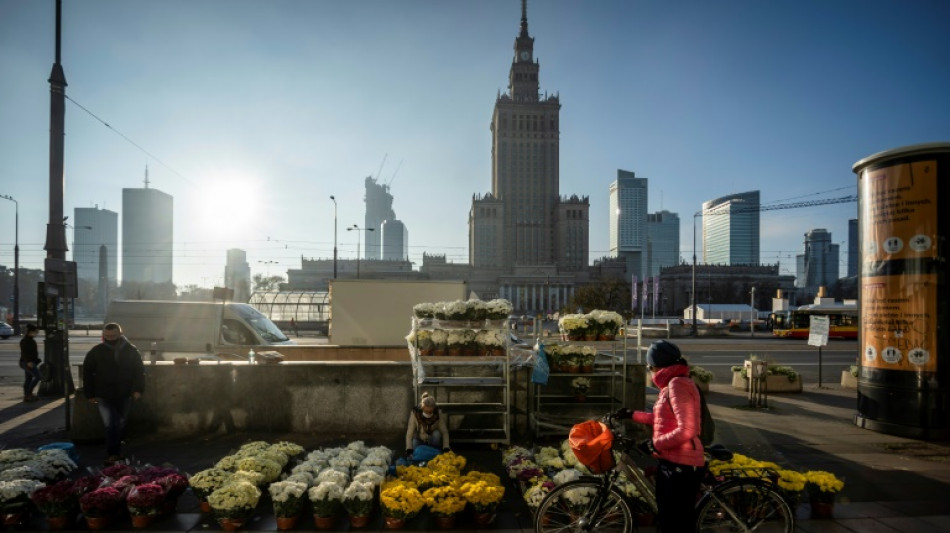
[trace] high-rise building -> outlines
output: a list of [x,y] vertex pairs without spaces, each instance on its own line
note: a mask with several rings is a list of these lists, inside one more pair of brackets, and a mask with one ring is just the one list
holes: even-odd
[[627,264],[627,273],[636,275],[641,278],[646,275],[648,195],[648,178],[637,178],[633,172],[618,169],[617,178],[609,187],[609,247],[611,256],[625,259]]
[[399,219],[391,219],[383,222],[381,229],[382,251],[382,259],[389,261],[401,261],[408,260],[408,232],[404,224]]
[[[577,271],[586,267],[588,260],[589,198],[582,197],[561,198],[559,188],[559,117],[560,105],[558,96],[539,93],[539,64],[534,53],[534,38],[529,35],[526,8],[523,2],[520,32],[515,40],[507,91],[497,96],[490,127],[492,134],[492,187],[490,195],[474,196],[469,216],[469,261],[476,268],[491,268],[509,272],[516,267],[550,267],[560,271]],[[518,285],[521,281],[509,280],[512,285]]]
[[118,262],[118,213],[97,207],[90,208],[74,208],[72,257],[77,266],[77,276],[79,299],[78,305],[88,314],[101,313],[110,299],[111,290],[117,286]]
[[707,264],[734,265],[758,265],[760,260],[760,191],[750,191],[730,195],[704,202],[702,211],[703,247],[703,262]]
[[814,229],[805,233],[804,248],[804,253],[797,255],[796,287],[803,288],[806,299],[818,293],[819,286],[829,287],[838,280],[839,270],[839,244],[832,244],[830,232],[825,229]]
[[858,233],[858,219],[850,219],[848,222],[848,242],[847,277],[855,277],[858,273],[858,252],[859,248]]
[[395,213],[392,208],[393,200],[389,185],[379,183],[373,177],[366,177],[365,182],[365,194],[364,201],[366,205],[364,220],[364,228],[370,228],[374,231],[364,231],[365,242],[363,248],[363,258],[379,260],[382,256],[381,240],[382,236],[382,226],[385,221],[396,219]]
[[173,283],[173,197],[157,189],[149,188],[147,178],[145,188],[124,188],[122,208],[122,282],[161,283]]
[[227,260],[225,268],[224,281],[225,287],[234,290],[233,301],[238,302],[247,302],[250,298],[251,276],[250,268],[246,258],[246,251],[239,249],[229,249],[227,252]]
[[680,261],[680,222],[678,214],[663,210],[658,212],[647,214],[647,253],[646,253],[648,268],[644,275],[653,277],[659,275],[662,268],[678,265]]

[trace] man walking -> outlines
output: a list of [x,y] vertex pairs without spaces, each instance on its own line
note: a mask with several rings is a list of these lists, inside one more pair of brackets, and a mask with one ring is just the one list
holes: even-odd
[[41,376],[39,370],[40,360],[38,352],[38,348],[35,338],[38,333],[38,328],[33,324],[27,324],[26,333],[20,341],[20,349],[21,353],[19,361],[19,366],[25,371],[24,392],[24,402],[34,401],[38,399],[33,393],[34,388],[41,380]]
[[121,460],[121,445],[128,417],[133,401],[139,399],[144,390],[144,368],[139,350],[122,335],[121,327],[115,323],[109,323],[104,326],[102,337],[103,342],[92,348],[85,357],[83,364],[83,375],[84,391],[88,401],[97,406],[105,428],[107,463],[112,463]]

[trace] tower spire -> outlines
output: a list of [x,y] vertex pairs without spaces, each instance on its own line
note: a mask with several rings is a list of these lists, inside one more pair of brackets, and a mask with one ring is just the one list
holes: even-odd
[[521,22],[520,26],[521,30],[520,37],[528,37],[527,8],[526,9],[527,0],[522,0],[522,11]]
[[144,180],[144,188],[148,189],[149,183],[148,170],[148,166],[146,163],[145,167]]

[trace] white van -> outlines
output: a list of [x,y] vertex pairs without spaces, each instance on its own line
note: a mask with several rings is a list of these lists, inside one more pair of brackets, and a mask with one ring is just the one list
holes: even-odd
[[258,351],[269,346],[294,344],[285,334],[264,315],[249,304],[144,300],[117,300],[110,303],[105,319],[106,323],[115,322],[121,326],[124,334],[139,350],[145,359],[172,359],[175,353],[201,353],[238,359],[246,357],[251,347]]

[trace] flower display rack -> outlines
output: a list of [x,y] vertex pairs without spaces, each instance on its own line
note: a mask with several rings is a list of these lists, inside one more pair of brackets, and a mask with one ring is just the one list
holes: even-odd
[[[411,331],[407,339],[413,370],[414,395],[418,399],[424,391],[435,396],[448,424],[452,442],[500,443],[509,444],[511,437],[511,389],[510,384],[511,346],[509,321],[496,319],[472,320],[451,320],[413,317]],[[437,347],[447,340],[454,343],[452,349]]]

